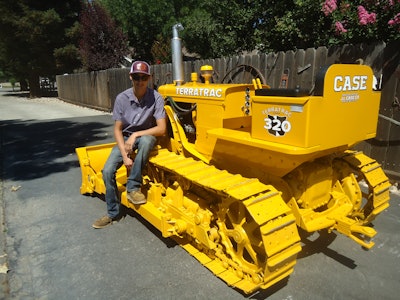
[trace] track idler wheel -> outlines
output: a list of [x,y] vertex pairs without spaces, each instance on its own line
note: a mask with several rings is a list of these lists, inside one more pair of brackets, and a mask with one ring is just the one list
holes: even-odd
[[[231,258],[235,265],[234,266],[253,276],[251,277],[258,278],[257,274],[262,274],[263,266],[265,263],[267,255],[263,244],[259,225],[253,219],[242,202],[237,201],[237,202],[232,203],[225,213],[222,220],[217,223],[220,229],[221,242],[226,250],[226,254]],[[237,273],[242,274],[242,272]]]

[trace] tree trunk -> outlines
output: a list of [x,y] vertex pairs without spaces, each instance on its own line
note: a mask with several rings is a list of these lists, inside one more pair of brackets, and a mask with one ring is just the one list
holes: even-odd
[[21,79],[19,80],[20,84],[20,90],[23,91],[28,91],[28,84],[26,80],[27,79]]
[[39,75],[37,74],[31,73],[28,80],[29,82],[30,94],[30,98],[37,98],[42,96],[41,93],[40,85],[39,80]]

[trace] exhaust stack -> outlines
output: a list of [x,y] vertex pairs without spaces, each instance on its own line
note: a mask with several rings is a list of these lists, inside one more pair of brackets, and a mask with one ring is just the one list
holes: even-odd
[[176,85],[180,85],[183,84],[184,80],[183,68],[182,51],[181,40],[179,37],[178,31],[184,29],[184,28],[181,23],[177,23],[179,24],[176,24],[172,27],[173,37],[171,41],[172,57],[173,77],[173,81]]

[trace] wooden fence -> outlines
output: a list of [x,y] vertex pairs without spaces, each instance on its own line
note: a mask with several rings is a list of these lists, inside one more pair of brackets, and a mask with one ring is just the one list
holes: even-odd
[[[361,150],[381,163],[386,172],[393,178],[400,178],[400,69],[400,41],[391,44],[379,43],[370,45],[362,44],[328,48],[324,47],[293,51],[264,54],[245,55],[216,59],[188,61],[184,62],[184,72],[185,80],[189,81],[191,72],[199,72],[201,66],[206,64],[214,67],[213,81],[228,83],[250,83],[252,78],[257,77],[274,88],[279,87],[284,83],[287,88],[301,87],[311,89],[314,83],[316,74],[321,66],[337,63],[357,63],[371,66],[376,77],[381,80],[382,91],[380,113],[376,138],[369,140],[358,145],[357,149]],[[111,111],[117,94],[131,86],[127,68],[122,69],[111,69],[97,72],[62,75],[56,76],[59,98],[72,103],[107,111]],[[163,84],[172,83],[172,64],[163,64],[152,66],[152,81],[148,83],[156,88]]]

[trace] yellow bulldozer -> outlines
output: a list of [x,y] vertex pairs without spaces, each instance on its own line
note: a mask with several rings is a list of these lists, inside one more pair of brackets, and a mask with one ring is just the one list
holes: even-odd
[[[125,167],[121,167],[116,174],[122,204],[138,213],[159,230],[164,238],[173,238],[203,265],[229,285],[248,293],[267,288],[289,276],[296,263],[296,256],[302,249],[299,231],[311,234],[320,230],[341,232],[367,250],[374,246],[372,239],[377,232],[369,225],[376,216],[388,207],[390,182],[378,163],[361,152],[352,150],[357,143],[375,137],[380,103],[380,90],[374,90],[374,76],[371,68],[365,65],[335,64],[321,68],[315,79],[313,90],[271,88],[255,79],[252,84],[224,84],[212,83],[212,66],[201,66],[201,82],[197,73],[193,73],[189,82],[184,82],[180,41],[177,32],[181,28],[179,23],[173,27],[172,43],[174,76],[173,83],[160,86],[158,90],[164,98],[168,121],[168,134],[160,140],[149,159],[143,179],[143,191],[147,198],[147,204],[136,206],[127,201],[125,186],[127,175]],[[81,194],[105,194],[101,171],[114,143],[76,148],[82,173],[82,184],[80,190]]]

